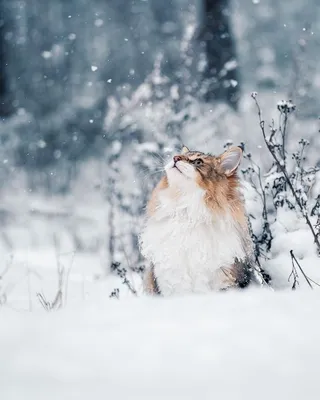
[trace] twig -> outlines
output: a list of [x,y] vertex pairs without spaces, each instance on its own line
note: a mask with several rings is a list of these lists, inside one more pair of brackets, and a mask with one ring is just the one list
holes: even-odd
[[48,301],[46,299],[43,293],[37,293],[37,297],[38,297],[40,303],[46,311],[51,311],[52,309],[52,304]]
[[292,249],[291,251],[290,249],[290,254],[292,262],[293,269],[295,269],[294,262],[295,262],[308,284],[311,289],[313,289],[313,287],[310,281],[310,280],[305,273],[295,256]]
[[114,298],[119,299],[119,292],[120,292],[118,288],[115,288],[111,293],[109,296],[110,298]]
[[73,251],[72,254],[72,256],[69,267],[66,273],[65,278],[65,289],[64,304],[68,303],[67,302],[68,293],[69,281],[70,273],[73,266],[75,255],[75,251]]
[[122,282],[122,284],[126,285],[130,291],[130,292],[136,296],[137,296],[137,292],[134,288],[130,281],[128,280],[127,275],[127,271],[125,267],[121,268],[119,262],[115,262],[111,264],[111,271],[116,272],[116,273],[119,277],[123,279]]
[[292,270],[288,278],[288,282],[290,282],[290,278],[293,277],[293,281],[292,290],[296,290],[297,285],[299,285],[298,274],[296,269],[292,258],[291,257],[292,263]]
[[32,304],[31,287],[30,270],[28,267],[27,272],[27,280],[28,290],[29,306],[29,311],[32,312],[33,308]]
[[283,129],[280,122],[279,126],[279,130],[281,134],[282,138],[282,144],[281,149],[282,154],[281,154],[284,161],[285,163],[286,157],[286,149],[285,151],[286,143],[286,135],[288,119],[288,114],[289,113],[280,111],[280,121],[281,119],[281,118],[284,114],[284,120]]
[[60,258],[59,248],[57,236],[53,234],[53,239],[56,258],[56,262],[58,278],[58,286],[56,294],[52,302],[48,301],[43,293],[36,293],[40,303],[46,311],[49,311],[61,309],[66,303],[67,297],[67,288],[69,279],[69,275],[73,264],[75,251],[72,252],[72,257],[70,266],[67,271],[61,263]]

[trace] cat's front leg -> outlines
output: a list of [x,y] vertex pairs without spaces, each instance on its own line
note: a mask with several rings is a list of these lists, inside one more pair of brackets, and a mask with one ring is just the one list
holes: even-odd
[[161,294],[157,281],[154,271],[154,267],[152,263],[151,263],[148,268],[146,268],[143,279],[143,286],[144,292],[150,295],[159,295]]

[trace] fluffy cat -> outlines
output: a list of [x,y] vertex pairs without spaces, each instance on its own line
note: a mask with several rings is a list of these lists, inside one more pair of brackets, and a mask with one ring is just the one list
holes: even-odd
[[149,293],[167,295],[226,289],[232,287],[244,287],[250,282],[252,274],[252,262],[253,248],[248,228],[244,204],[239,188],[239,180],[237,176],[237,169],[242,159],[242,148],[232,147],[219,156],[215,156],[196,151],[191,151],[185,146],[180,154],[175,156],[165,167],[165,174],[153,191],[147,207],[146,221],[140,237],[141,254],[151,263],[145,272],[144,289]]

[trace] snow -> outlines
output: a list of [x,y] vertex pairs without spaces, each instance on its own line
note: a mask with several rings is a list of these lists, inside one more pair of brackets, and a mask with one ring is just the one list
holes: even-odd
[[[309,8],[296,0],[289,9],[284,2],[249,0],[233,0],[232,23],[237,39],[242,95],[238,114],[223,104],[202,104],[188,97],[184,107],[184,92],[164,74],[165,65],[181,65],[180,50],[185,64],[190,66],[191,56],[187,54],[189,41],[196,26],[180,11],[189,5],[178,0],[170,12],[175,23],[166,22],[159,33],[150,2],[130,19],[116,1],[91,7],[90,2],[69,2],[67,10],[57,5],[50,14],[33,6],[26,11],[23,2],[9,1],[6,6],[8,19],[17,22],[5,37],[13,50],[8,69],[9,85],[23,88],[14,93],[17,114],[1,121],[0,133],[2,141],[0,156],[2,165],[0,254],[2,261],[0,265],[0,400],[95,399],[247,399],[318,399],[319,322],[316,317],[319,306],[319,288],[314,282],[312,292],[297,266],[299,284],[296,293],[290,290],[293,284],[291,249],[309,278],[320,283],[320,269],[313,238],[302,215],[284,208],[269,216],[273,240],[269,259],[260,258],[263,266],[272,276],[274,292],[264,289],[169,298],[148,298],[142,295],[141,278],[137,273],[127,273],[137,293],[136,299],[118,276],[110,274],[109,235],[112,228],[109,219],[108,174],[117,162],[109,163],[109,156],[118,157],[117,181],[113,188],[115,200],[127,209],[125,214],[116,209],[115,236],[120,238],[115,254],[122,253],[125,268],[137,259],[137,243],[132,238],[139,230],[142,210],[160,166],[154,157],[164,157],[182,142],[192,149],[221,153],[227,141],[236,145],[243,142],[263,172],[269,169],[269,176],[263,175],[263,183],[270,191],[277,172],[273,170],[260,130],[254,98],[259,101],[267,133],[270,121],[279,119],[277,108],[293,111],[293,104],[285,100],[294,88],[297,107],[290,119],[287,149],[290,158],[302,136],[311,142],[306,160],[311,167],[319,163],[320,141],[315,140],[318,134],[319,52],[315,51],[320,28],[314,0]],[[50,150],[47,136],[53,126],[53,132],[61,132],[60,142],[71,143],[70,149],[54,148],[53,157],[59,160],[52,172],[36,171],[28,175],[15,165],[16,149],[27,149],[30,158]],[[80,124],[87,133],[96,130],[105,139],[94,145],[102,151],[103,157],[75,163],[71,168],[65,162],[71,148],[75,160],[81,158],[78,148],[84,145],[81,130],[71,129],[82,115],[86,124]],[[255,232],[261,231],[261,199],[249,184],[244,184],[247,209]],[[46,313],[39,302],[38,293],[52,303],[58,288],[57,266],[64,268],[67,279],[63,281],[63,309]],[[25,103],[25,84],[34,76],[34,102]],[[37,23],[33,28],[42,42],[27,40],[28,27],[36,16]],[[320,192],[320,173],[310,188],[311,204]],[[44,190],[58,192],[64,184],[71,189],[65,196],[43,194]],[[192,94],[193,76],[187,74],[184,89]],[[109,296],[115,289],[120,289],[120,301]],[[186,34],[181,44],[179,30],[186,25]],[[140,166],[147,166],[150,173],[141,177]],[[292,74],[292,55],[298,68],[297,74]],[[292,52],[292,43],[299,43],[301,48]],[[237,67],[233,60],[224,69]],[[314,31],[300,25],[309,22]],[[135,25],[133,41],[131,22]],[[120,83],[123,91],[114,90]],[[239,85],[235,79],[229,85]]]
[[165,299],[143,298],[119,301],[96,297],[83,304],[54,313],[37,312],[31,313],[15,313],[8,309],[1,309],[0,347],[1,351],[0,373],[1,399],[16,400],[86,399],[90,398],[122,400],[191,399],[267,399],[318,399],[318,362],[320,355],[319,337],[320,326],[316,313],[320,306],[320,298],[317,293],[309,291],[275,293],[261,290]]

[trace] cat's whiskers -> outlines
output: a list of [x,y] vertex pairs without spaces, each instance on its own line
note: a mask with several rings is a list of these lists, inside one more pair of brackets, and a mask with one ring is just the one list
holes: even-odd
[[164,163],[166,162],[165,158],[159,153],[153,153],[152,155],[153,157],[157,157],[158,159],[159,160]]
[[146,168],[147,169],[138,171],[138,174],[140,178],[145,179],[151,176],[152,176],[163,173],[164,171],[164,169],[163,168],[153,169],[150,173],[150,170]]

